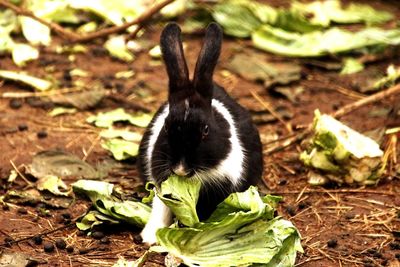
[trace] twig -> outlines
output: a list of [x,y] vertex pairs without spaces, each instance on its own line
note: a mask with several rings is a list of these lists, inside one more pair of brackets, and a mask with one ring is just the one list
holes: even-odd
[[388,89],[374,94],[347,105],[346,105],[335,112],[333,115],[336,119],[351,112],[363,106],[383,99],[389,96],[394,95],[400,93],[400,84],[398,84]]
[[65,225],[49,230],[45,231],[41,233],[26,237],[18,239],[13,240],[8,242],[0,243],[0,247],[2,247],[17,243],[25,241],[31,239],[35,236],[42,236],[50,234],[70,227],[74,225],[75,225],[76,220],[80,218],[82,216],[80,216],[75,219],[74,219],[69,223]]
[[283,118],[273,109],[269,103],[263,100],[262,99],[259,94],[257,94],[254,90],[250,89],[249,90],[249,91],[256,100],[269,112],[281,123],[283,124],[290,134],[291,133],[293,132],[292,128],[290,124],[285,122]]
[[32,12],[23,8],[17,6],[6,0],[0,0],[0,6],[3,6],[10,9],[16,13],[16,14],[32,18],[33,19],[48,27],[64,39],[69,40],[73,40],[79,37],[79,35],[70,31],[66,30],[62,27],[59,25],[55,23],[49,22],[39,17],[38,17]]
[[31,182],[21,173],[12,160],[10,160],[10,163],[19,176],[26,182],[28,186],[33,186],[33,183]]
[[4,92],[0,97],[3,98],[21,98],[38,97],[49,96],[65,94],[87,90],[84,88],[64,88],[60,89],[41,92]]
[[121,25],[109,27],[101,30],[83,35],[77,34],[65,29],[59,25],[55,23],[49,22],[33,14],[33,12],[17,6],[6,0],[0,0],[0,5],[8,8],[14,11],[16,14],[29,17],[47,26],[48,27],[61,37],[66,40],[73,43],[80,42],[85,42],[101,37],[107,36],[111,34],[119,33],[123,31],[136,24],[140,24],[151,18],[154,14],[158,12],[163,8],[175,0],[167,0],[157,4],[150,8],[137,18],[130,22],[125,23]]
[[169,4],[175,1],[176,0],[167,0],[157,4],[150,8],[136,19],[132,21],[119,26],[115,26],[111,27],[81,36],[80,36],[71,41],[74,42],[86,42],[97,38],[106,36],[124,31],[130,27],[137,24],[140,24],[149,19],[156,13]]

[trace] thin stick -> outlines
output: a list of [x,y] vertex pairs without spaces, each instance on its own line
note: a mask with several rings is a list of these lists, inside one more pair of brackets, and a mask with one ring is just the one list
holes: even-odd
[[12,160],[10,160],[10,163],[19,176],[29,185],[27,186],[31,186],[34,184],[28,180],[18,169]]
[[347,105],[344,106],[335,112],[333,115],[336,119],[351,112],[363,106],[383,99],[389,96],[394,95],[400,93],[400,84],[398,84],[388,89],[374,94]]
[[167,0],[157,4],[150,8],[145,12],[137,18],[130,22],[122,24],[123,25],[109,27],[99,31],[90,33],[84,35],[80,35],[65,29],[59,25],[55,23],[49,22],[43,19],[38,17],[32,12],[23,8],[17,6],[11,3],[6,0],[0,0],[0,5],[8,8],[15,12],[16,14],[29,17],[47,26],[57,34],[64,39],[70,42],[87,42],[94,39],[101,37],[107,36],[111,34],[119,33],[124,31],[130,27],[136,24],[140,24],[151,18],[154,14],[158,12],[163,8],[175,0]]
[[69,40],[73,40],[79,37],[79,35],[70,31],[66,30],[62,27],[59,25],[55,23],[49,22],[39,17],[38,17],[32,12],[23,8],[17,6],[6,0],[0,0],[0,6],[3,6],[10,9],[16,13],[16,14],[32,18],[33,19],[48,27],[64,39]]
[[150,8],[136,19],[132,21],[119,26],[115,26],[84,35],[74,39],[73,42],[86,42],[97,38],[106,36],[124,31],[130,27],[137,24],[140,24],[149,19],[156,13],[169,4],[175,1],[176,0],[167,0],[157,4]]
[[291,125],[285,122],[283,118],[273,109],[269,103],[263,100],[262,100],[261,96],[251,89],[249,89],[249,91],[256,100],[269,112],[281,123],[283,124],[290,134],[291,133],[293,132]]

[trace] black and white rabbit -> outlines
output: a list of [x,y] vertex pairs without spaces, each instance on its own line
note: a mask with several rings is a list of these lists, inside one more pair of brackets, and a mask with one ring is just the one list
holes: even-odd
[[[202,184],[197,209],[200,219],[206,219],[221,201],[225,199],[230,193],[243,191],[260,179],[263,170],[262,149],[258,132],[251,120],[249,113],[237,103],[220,87],[213,82],[213,73],[220,54],[222,39],[222,30],[217,24],[211,23],[206,30],[205,40],[196,64],[193,80],[189,80],[189,74],[180,38],[181,31],[178,25],[170,22],[164,29],[161,35],[161,48],[169,79],[169,91],[168,102],[162,105],[154,117],[143,137],[140,147],[138,161],[140,174],[144,180],[152,180],[158,185],[174,173],[178,175],[200,180]],[[150,244],[156,242],[156,229],[170,225],[172,218],[172,214],[159,198],[155,197],[149,221],[146,225],[141,234],[143,241]]]

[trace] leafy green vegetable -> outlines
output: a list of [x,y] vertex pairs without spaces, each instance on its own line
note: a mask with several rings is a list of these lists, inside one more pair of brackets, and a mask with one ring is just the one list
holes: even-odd
[[50,116],[54,117],[66,114],[72,114],[77,112],[77,109],[75,108],[69,108],[59,107],[55,107],[53,110],[48,113]]
[[387,69],[387,75],[384,77],[375,82],[373,86],[374,89],[380,89],[380,88],[393,86],[400,78],[400,67],[394,67],[394,65],[390,65]]
[[125,140],[128,141],[140,142],[142,138],[142,135],[138,133],[129,131],[130,130],[116,129],[115,129],[111,127],[106,130],[101,131],[100,134],[101,137],[110,139],[111,138],[115,138],[120,137]]
[[[56,195],[60,195],[67,196],[71,193],[67,191],[68,187],[59,177],[52,175],[45,175],[47,176],[40,177],[36,183],[37,189],[41,191],[46,190]],[[59,190],[63,188],[63,191]]]
[[53,85],[50,81],[45,80],[34,77],[27,74],[23,72],[17,72],[4,70],[0,70],[0,78],[1,78],[14,81],[23,83],[41,91],[45,91],[51,89]]
[[39,56],[39,51],[35,48],[27,44],[14,44],[13,48],[12,49],[12,57],[15,64],[20,67],[25,65],[26,62],[32,60],[37,59]]
[[346,58],[344,61],[344,65],[340,73],[341,74],[351,74],[359,72],[363,70],[364,68],[364,64],[362,64],[359,60],[352,58]]
[[142,113],[138,113],[134,115],[127,113],[122,107],[117,109],[103,113],[99,113],[95,116],[92,116],[87,119],[87,122],[93,123],[98,127],[102,127],[107,128],[111,126],[114,122],[121,121],[127,121],[136,126],[145,128],[150,122],[152,118],[151,114]]
[[[182,228],[164,228],[157,231],[157,238],[161,247],[157,248],[158,251],[167,251],[176,257],[182,259],[185,264],[189,266],[247,266],[254,263],[267,264],[271,261],[278,265],[283,264],[293,265],[297,251],[302,251],[299,235],[295,227],[289,222],[278,217],[273,219],[274,208],[280,198],[269,196],[262,198],[257,191],[256,187],[250,187],[246,192],[232,194],[219,205],[216,210],[206,222],[199,222],[192,227]],[[179,186],[185,186],[196,187],[187,183],[182,183],[182,179],[174,178],[173,182],[181,182]],[[177,204],[165,202],[171,208]],[[181,201],[180,205],[185,204]],[[169,183],[168,179],[165,183]]]
[[[300,158],[306,165],[328,173],[327,178],[340,183],[351,183],[355,182],[365,184],[375,184],[380,176],[379,166],[381,165],[382,161],[383,152],[375,141],[357,132],[328,115],[325,114],[321,115],[318,110],[315,112],[314,131],[314,135],[311,140],[308,150],[301,153]],[[310,183],[314,184],[318,181],[326,181],[317,175],[310,175]]]
[[88,196],[96,208],[100,213],[109,217],[114,220],[126,222],[141,227],[143,227],[149,219],[151,208],[147,205],[138,201],[133,201],[129,200],[123,201],[119,200],[112,195],[113,189],[113,185],[109,183],[105,182],[89,180],[80,180],[72,184],[73,191]]
[[128,158],[137,156],[139,151],[139,144],[134,142],[132,142],[117,138],[114,138],[106,140],[101,144],[103,148],[108,150],[112,153],[114,158],[117,160],[124,160]]
[[396,45],[400,44],[400,29],[385,30],[377,28],[368,28],[355,33],[337,28],[331,28],[325,31],[314,31],[309,33],[301,34],[287,31],[267,25],[264,25],[252,34],[252,41],[257,48],[270,52],[286,56],[299,57],[312,57],[352,51],[363,48],[380,45]]
[[217,22],[223,27],[226,34],[231,35],[237,37],[245,38],[250,36],[252,32],[259,28],[262,24],[262,21],[253,13],[252,9],[248,6],[249,2],[247,1],[227,1],[222,3],[215,6],[212,15]]
[[168,206],[169,206],[174,214],[181,223],[187,226],[193,226],[199,222],[196,210],[196,206],[199,195],[201,185],[200,181],[196,180],[192,180],[184,177],[174,176],[170,176],[167,181],[161,184],[161,190],[158,194],[159,198]]
[[128,49],[126,45],[124,36],[116,36],[109,38],[104,45],[104,47],[108,50],[111,55],[117,58],[127,62],[130,62],[134,60],[134,56]]
[[393,18],[393,15],[385,11],[379,11],[368,5],[351,3],[346,7],[344,8],[339,0],[329,0],[325,1],[314,1],[309,3],[293,2],[291,9],[292,12],[298,12],[305,17],[309,17],[309,23],[316,25],[320,25],[327,28],[332,22],[345,24],[356,23],[361,23],[361,22],[370,24],[383,23]]

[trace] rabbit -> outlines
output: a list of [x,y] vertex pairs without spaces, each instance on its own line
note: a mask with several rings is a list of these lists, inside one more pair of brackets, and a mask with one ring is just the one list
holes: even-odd
[[[200,180],[201,184],[199,200],[196,208],[200,219],[207,219],[215,209],[229,194],[246,190],[251,185],[256,184],[261,177],[263,169],[262,148],[258,131],[252,122],[250,114],[226,93],[224,89],[213,82],[213,73],[219,57],[221,48],[223,35],[222,30],[218,24],[212,23],[206,28],[205,39],[196,64],[193,79],[190,80],[180,37],[181,30],[176,23],[170,23],[163,29],[160,40],[161,49],[169,80],[169,90],[168,101],[159,108],[144,134],[139,148],[138,163],[139,172],[142,179],[154,181],[157,187],[172,174]],[[168,226],[172,223],[172,215],[170,209],[155,195],[149,221],[141,232],[142,241],[149,244],[156,244],[156,231],[160,228]]]

